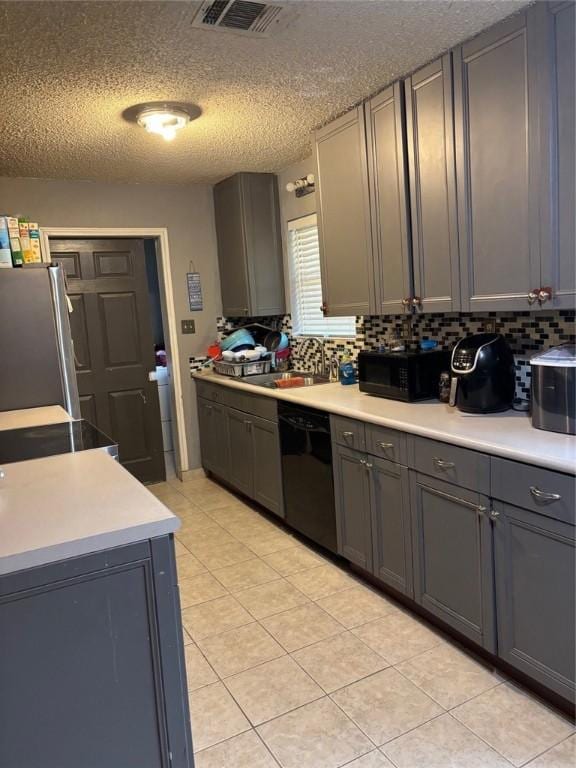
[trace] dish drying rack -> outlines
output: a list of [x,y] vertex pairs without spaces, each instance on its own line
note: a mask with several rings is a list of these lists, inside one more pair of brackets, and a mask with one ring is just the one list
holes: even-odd
[[214,361],[213,366],[215,372],[226,376],[239,377],[269,373],[271,369],[271,359],[263,360],[243,362],[227,362],[222,360]]

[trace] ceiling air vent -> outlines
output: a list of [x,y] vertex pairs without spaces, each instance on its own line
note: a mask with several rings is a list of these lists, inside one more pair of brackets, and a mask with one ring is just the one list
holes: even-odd
[[204,0],[201,5],[192,22],[193,27],[247,35],[255,37],[268,37],[286,27],[288,23],[294,19],[296,15],[294,11],[279,3],[256,2],[251,0]]

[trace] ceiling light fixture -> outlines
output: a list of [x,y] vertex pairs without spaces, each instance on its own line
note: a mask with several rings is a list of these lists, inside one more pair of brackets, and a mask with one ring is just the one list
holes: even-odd
[[173,141],[178,131],[184,128],[201,114],[201,110],[197,105],[174,102],[151,102],[132,106],[124,111],[123,116],[127,121],[136,123],[148,132],[162,136],[167,141]]

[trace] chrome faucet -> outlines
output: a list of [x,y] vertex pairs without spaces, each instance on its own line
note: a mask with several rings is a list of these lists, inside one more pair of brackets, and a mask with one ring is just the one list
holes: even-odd
[[317,375],[327,376],[326,366],[325,349],[324,344],[320,338],[314,337],[307,337],[303,343],[304,349],[306,344],[313,343],[319,348],[320,352],[320,362],[315,362],[313,368],[313,372]]

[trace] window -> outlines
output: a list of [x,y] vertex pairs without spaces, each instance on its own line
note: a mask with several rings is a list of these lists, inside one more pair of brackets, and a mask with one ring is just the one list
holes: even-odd
[[288,243],[291,301],[292,322],[294,335],[324,336],[331,337],[355,337],[355,317],[325,317],[321,311],[322,295],[318,233],[316,214],[288,222]]

